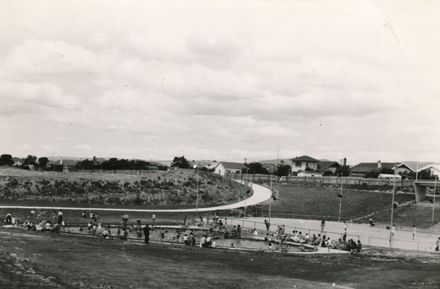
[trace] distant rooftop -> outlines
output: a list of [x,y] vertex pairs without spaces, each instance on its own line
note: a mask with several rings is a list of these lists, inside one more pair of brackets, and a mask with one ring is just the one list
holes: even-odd
[[319,162],[318,160],[306,155],[304,155],[302,156],[293,158],[293,159],[290,160],[294,162],[298,161],[315,162]]

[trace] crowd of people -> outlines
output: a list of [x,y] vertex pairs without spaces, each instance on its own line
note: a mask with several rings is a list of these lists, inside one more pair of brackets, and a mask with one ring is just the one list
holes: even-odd
[[[143,225],[141,220],[138,216],[135,223],[129,224],[129,215],[125,213],[121,215],[120,224],[116,226],[107,225],[103,225],[98,215],[91,211],[87,213],[82,210],[81,217],[87,220],[87,229],[86,233],[91,234],[104,239],[112,239],[117,238],[123,240],[127,240],[130,235],[135,235],[138,240],[143,238],[145,243],[149,244],[151,231],[156,231],[154,236],[160,240],[180,243],[190,246],[194,246],[199,245],[200,247],[209,248],[217,246],[215,240],[221,237],[225,238],[242,239],[242,226],[229,224],[227,218],[220,218],[215,215],[211,216],[201,216],[193,220],[193,224],[199,227],[196,231],[190,230],[189,224],[187,215],[183,221],[183,228],[179,229],[165,229],[155,228],[156,220],[156,215],[152,214],[150,224]],[[354,253],[359,253],[362,248],[361,241],[347,240],[347,235],[345,230],[343,237],[338,240],[334,240],[322,233],[310,235],[294,229],[291,233],[287,233],[284,225],[278,226],[274,232],[270,232],[270,223],[267,219],[264,221],[267,231],[264,240],[268,242],[269,248],[273,243],[286,244],[289,242],[317,247],[331,248],[350,251]],[[35,212],[31,211],[30,217],[23,222],[23,227],[28,230],[60,232],[65,231],[68,227],[65,222],[63,213],[61,210],[47,213],[40,222],[34,222]],[[4,220],[4,224],[13,225],[17,223],[16,217],[9,213]],[[252,236],[258,236],[259,232],[255,229],[250,232]],[[81,225],[78,232],[83,233],[85,229]],[[321,229],[324,230],[325,220],[323,220]]]

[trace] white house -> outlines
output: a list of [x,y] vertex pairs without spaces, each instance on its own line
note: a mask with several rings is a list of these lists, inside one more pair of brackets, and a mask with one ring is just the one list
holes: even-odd
[[313,171],[317,171],[318,169],[318,160],[311,157],[305,155],[305,156],[296,157],[292,159],[291,158],[292,164],[292,172],[299,172],[309,170]]
[[247,168],[244,163],[224,162],[219,162],[216,166],[214,172],[214,173],[218,174],[222,176],[233,174],[241,174],[243,169]]
[[419,172],[427,170],[429,170],[431,174],[437,176],[437,179],[440,175],[440,164],[436,163],[438,164],[432,164],[424,166],[417,170]]

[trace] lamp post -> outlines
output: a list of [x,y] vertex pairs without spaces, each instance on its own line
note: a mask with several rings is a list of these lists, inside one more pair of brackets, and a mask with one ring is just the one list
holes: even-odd
[[394,212],[394,202],[395,198],[396,182],[396,172],[397,164],[395,164],[394,168],[394,172],[392,198],[391,208],[390,223],[390,237],[389,241],[390,245],[390,249],[392,246],[392,240],[394,232],[393,230],[394,226],[393,222]]
[[198,213],[199,197],[199,183],[198,172],[198,168],[196,164],[195,168],[196,170],[196,218],[198,217]]
[[246,204],[247,196],[246,194],[249,186],[248,173],[249,169],[247,166],[246,170],[246,174],[245,187],[245,192],[244,207],[244,218],[246,215]]
[[[273,188],[273,166],[275,165],[272,165],[271,168],[270,184],[271,198],[273,194],[272,190]],[[270,224],[271,221],[271,208],[272,198],[269,202],[269,207],[268,220]]]
[[341,216],[342,206],[342,198],[343,186],[342,177],[340,177],[341,186],[340,189],[340,194],[338,195],[339,199],[339,205],[338,222],[342,221],[341,220]]
[[434,194],[433,198],[432,213],[432,224],[434,224],[435,208],[436,193],[437,181],[437,177],[438,176],[434,175]]

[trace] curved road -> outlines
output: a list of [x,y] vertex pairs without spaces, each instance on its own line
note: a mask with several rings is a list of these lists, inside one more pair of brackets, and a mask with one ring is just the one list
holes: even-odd
[[[30,206],[8,205],[0,205],[0,209],[44,209],[49,210],[53,209],[70,210],[81,210],[104,211],[136,212],[142,212],[161,213],[166,212],[170,213],[185,212],[204,212],[233,209],[255,205],[261,203],[270,199],[272,195],[271,190],[261,185],[255,184],[249,182],[247,185],[253,189],[253,195],[247,199],[231,204],[211,207],[183,209],[139,209],[117,208],[91,208],[71,207],[49,206]],[[245,184],[245,182],[240,180],[236,181],[240,183]]]

